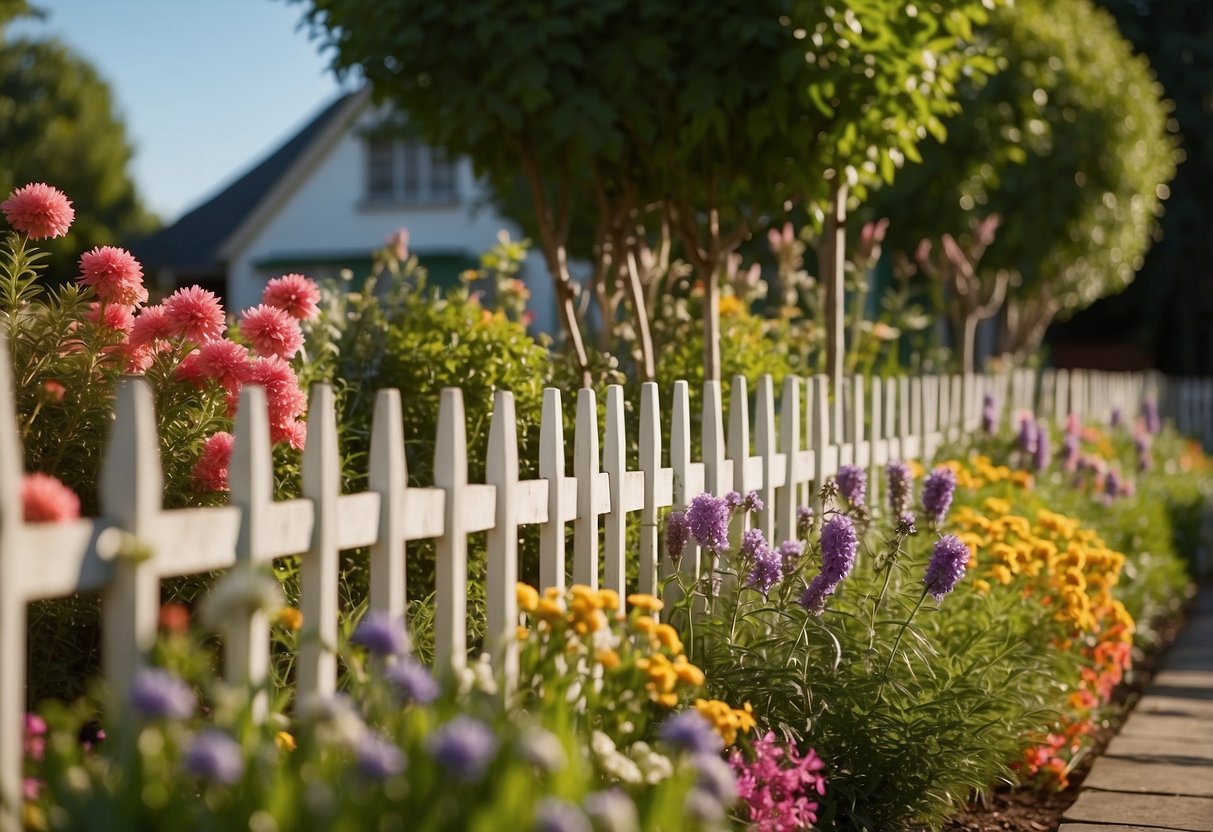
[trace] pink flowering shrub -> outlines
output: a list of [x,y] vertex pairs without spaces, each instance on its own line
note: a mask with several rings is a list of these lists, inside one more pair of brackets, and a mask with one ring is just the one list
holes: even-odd
[[737,779],[737,789],[744,820],[754,832],[795,832],[811,828],[817,820],[818,801],[814,798],[825,795],[826,780],[822,772],[824,764],[812,748],[800,755],[794,746],[778,741],[773,732],[769,732],[752,743],[752,760],[738,748],[730,753],[729,762]]

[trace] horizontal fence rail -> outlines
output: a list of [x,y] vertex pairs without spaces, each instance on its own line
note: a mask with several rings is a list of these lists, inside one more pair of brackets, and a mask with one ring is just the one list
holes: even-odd
[[[846,463],[871,469],[873,475],[892,459],[931,461],[941,446],[980,429],[983,397],[994,396],[1003,422],[1021,410],[1060,422],[1072,413],[1082,419],[1108,420],[1115,409],[1133,419],[1148,398],[1160,402],[1182,431],[1213,441],[1213,382],[1139,374],[1018,370],[1001,374],[849,379],[833,392],[826,376],[784,379],[777,402],[771,377],[759,378],[751,396],[746,378],[734,377],[726,422],[720,382],[704,383],[697,444],[693,435],[689,387],[682,381],[663,391],[654,383],[643,384],[635,423],[628,423],[622,387],[608,387],[602,426],[594,390],[577,390],[573,460],[566,460],[562,390],[544,390],[537,479],[521,480],[513,394],[495,393],[483,484],[468,482],[463,392],[450,387],[441,393],[432,487],[409,487],[399,391],[381,390],[374,405],[368,491],[343,495],[332,388],[316,384],[310,396],[300,499],[273,500],[273,464],[265,395],[259,387],[245,387],[238,404],[228,506],[165,510],[152,391],[140,378],[120,382],[99,491],[102,517],[51,525],[25,524],[20,499],[22,460],[7,351],[0,342],[0,800],[0,831],[19,829],[26,662],[25,608],[33,601],[98,590],[102,593],[103,671],[110,688],[121,695],[153,646],[162,578],[271,564],[275,558],[300,554],[303,637],[297,661],[297,695],[332,693],[337,683],[339,553],[369,546],[370,608],[403,617],[407,598],[405,567],[408,541],[436,540],[435,648],[438,665],[458,670],[467,662],[468,534],[487,531],[486,597],[489,659],[510,685],[518,670],[514,633],[519,528],[538,525],[540,585],[563,587],[570,572],[574,582],[656,594],[674,567],[664,553],[657,527],[664,509],[683,507],[700,492],[757,491],[765,503],[754,524],[775,541],[796,536],[796,508],[814,503],[819,485]],[[252,611],[226,627],[224,662],[228,681],[260,685],[269,677],[270,629],[265,612]],[[688,549],[677,567],[694,579],[702,567],[698,551]],[[631,553],[625,546],[629,524],[638,526],[639,546]],[[637,558],[637,584],[624,586],[630,558]],[[256,716],[266,715],[265,696],[253,703]],[[627,468],[630,447],[638,450],[636,470]]]

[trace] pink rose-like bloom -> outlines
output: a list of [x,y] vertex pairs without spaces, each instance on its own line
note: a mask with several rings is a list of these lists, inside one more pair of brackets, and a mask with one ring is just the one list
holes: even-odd
[[261,386],[265,389],[272,438],[273,442],[289,442],[294,448],[302,447],[302,437],[306,429],[297,426],[296,420],[307,409],[307,395],[300,387],[294,370],[278,355],[254,359],[247,382]]
[[226,327],[224,312],[218,298],[211,292],[195,286],[178,289],[162,303],[167,318],[171,325],[173,335],[183,337],[200,345],[221,338]]
[[296,450],[303,450],[306,441],[307,431],[306,421],[297,420],[278,425],[271,425],[271,438],[273,442],[284,442]]
[[54,476],[41,473],[32,473],[24,476],[21,488],[24,520],[30,523],[53,522],[66,522],[80,517],[80,500],[74,492]]
[[92,287],[100,299],[107,302],[129,305],[141,305],[147,301],[148,293],[143,283],[143,270],[136,258],[123,248],[104,246],[82,254],[80,258],[80,283]]
[[65,194],[57,189],[43,183],[32,183],[14,191],[0,206],[9,224],[16,230],[25,234],[31,239],[57,238],[66,235],[74,219],[75,212]]
[[190,383],[196,386],[201,386],[205,377],[202,371],[199,361],[199,352],[195,350],[184,356],[174,372],[174,377],[177,381]]
[[144,307],[135,319],[129,333],[129,342],[136,346],[151,345],[158,341],[168,340],[174,333],[174,327],[162,305]]
[[202,377],[215,380],[231,393],[238,393],[239,388],[248,378],[251,367],[247,348],[230,340],[222,339],[202,344],[197,353],[197,367]]
[[129,340],[123,347],[123,351],[126,358],[126,372],[133,374],[142,374],[151,368],[158,350],[152,345],[147,344],[139,345],[130,344]]
[[120,332],[128,333],[134,324],[134,311],[132,306],[115,303],[106,304],[103,308],[101,304],[95,302],[90,304],[85,314],[88,320],[99,326]]
[[319,313],[318,305],[321,295],[319,288],[312,280],[301,274],[287,274],[269,281],[262,297],[263,304],[283,310],[296,320],[309,320],[315,318]]
[[240,331],[251,343],[255,352],[262,357],[275,355],[285,359],[292,359],[303,345],[303,336],[297,321],[283,309],[263,304],[241,312]]
[[204,440],[202,452],[193,470],[194,483],[203,491],[228,491],[228,473],[234,442],[234,436],[226,432],[217,432]]

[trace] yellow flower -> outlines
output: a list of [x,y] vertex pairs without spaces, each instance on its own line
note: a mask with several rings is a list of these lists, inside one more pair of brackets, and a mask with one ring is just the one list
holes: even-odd
[[631,623],[632,629],[636,632],[650,637],[654,637],[658,623],[651,617],[642,615],[635,618]]
[[298,631],[302,628],[303,622],[303,615],[301,611],[296,608],[290,607],[285,607],[278,610],[276,614],[276,619],[278,623],[290,630],[294,631]]
[[665,647],[673,652],[677,653],[682,652],[683,646],[677,631],[671,625],[663,623],[656,625],[654,634],[660,643]]
[[697,687],[705,684],[706,678],[702,670],[695,665],[687,662],[684,655],[674,662],[673,667],[680,682]]
[[530,631],[526,626],[516,626],[516,639],[520,642],[526,641],[529,637]]
[[516,595],[518,608],[522,611],[527,612],[534,612],[539,604],[539,592],[533,587],[521,582],[516,584]]
[[278,731],[275,735],[274,741],[279,750],[284,751],[294,751],[297,747],[296,741],[292,734],[286,731]]
[[751,705],[747,702],[742,709],[732,709],[725,701],[697,699],[694,707],[715,729],[728,747],[736,742],[738,731],[747,733],[755,727],[756,723],[753,717]]
[[984,596],[990,592],[991,588],[991,584],[987,581],[983,579],[976,579],[973,584],[975,591]]
[[634,608],[645,610],[652,612],[660,612],[664,607],[663,601],[650,594],[636,593],[627,596],[627,603]]
[[1001,563],[992,567],[990,571],[991,576],[1001,584],[1006,585],[1012,583],[1013,576],[1010,570]]
[[595,653],[596,660],[607,669],[613,669],[619,666],[621,660],[618,654],[615,650],[607,648],[600,650]]
[[606,610],[613,611],[618,610],[620,606],[620,598],[616,591],[609,589],[602,589],[598,591],[599,607]]
[[743,308],[742,302],[735,295],[725,294],[720,297],[719,302],[719,314],[725,317],[735,315],[741,312]]
[[564,616],[564,605],[562,599],[549,597],[545,597],[538,601],[534,614],[539,619],[551,623],[558,621]]

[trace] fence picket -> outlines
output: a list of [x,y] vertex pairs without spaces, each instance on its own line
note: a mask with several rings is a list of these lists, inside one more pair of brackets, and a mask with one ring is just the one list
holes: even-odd
[[796,538],[796,529],[799,485],[803,475],[800,465],[800,444],[801,412],[800,393],[802,381],[798,376],[789,375],[785,378],[780,401],[779,448],[784,457],[784,481],[782,486],[775,491],[774,526],[775,538],[779,541]]
[[777,456],[774,408],[773,380],[771,374],[765,374],[759,378],[755,396],[756,400],[754,435],[754,447],[756,456],[761,462],[757,483],[752,484],[747,478],[746,486],[748,490],[757,490],[764,506],[758,513],[756,528],[760,529],[768,540],[773,540],[775,532],[775,485],[784,481],[785,473],[784,468]]
[[577,483],[576,514],[574,521],[574,565],[573,578],[575,583],[586,585],[597,591],[599,584],[599,526],[598,515],[600,486],[599,473],[600,456],[596,396],[592,389],[584,388],[578,391],[574,447],[574,475]]
[[540,437],[539,476],[547,482],[547,522],[540,528],[540,589],[554,587],[563,589],[565,585],[565,573],[566,542],[564,519],[567,513],[565,502],[565,453],[561,390],[547,387],[543,394]]
[[609,477],[610,511],[603,517],[604,533],[603,557],[604,561],[604,582],[606,587],[615,591],[623,598],[626,594],[626,538],[628,506],[624,497],[630,497],[633,490],[624,486],[630,484],[626,465],[625,446],[624,402],[623,389],[620,385],[612,385],[607,389],[606,412],[606,424],[603,445],[603,469]]
[[514,395],[508,391],[498,390],[495,394],[486,461],[486,483],[495,488],[495,509],[494,526],[487,532],[486,553],[486,626],[489,637],[490,654],[504,681],[503,693],[508,696],[515,686],[518,674],[518,651],[514,628],[518,621],[518,614],[515,588],[518,581],[518,525],[517,516],[519,463]]
[[[640,414],[639,467],[644,477],[644,502],[640,522],[639,564],[637,589],[639,593],[656,594],[658,589],[657,578],[657,565],[659,554],[658,508],[673,501],[671,469],[662,468],[662,438],[659,419],[659,391],[656,382],[645,382],[641,389]],[[668,499],[663,500],[659,485],[669,473]]]
[[314,520],[310,545],[300,564],[300,605],[304,623],[297,666],[300,694],[328,696],[335,692],[337,679],[338,595],[339,562],[337,510],[340,487],[340,463],[332,387],[325,384],[313,385],[309,405],[308,432],[302,459],[302,489],[304,497],[312,502]]

